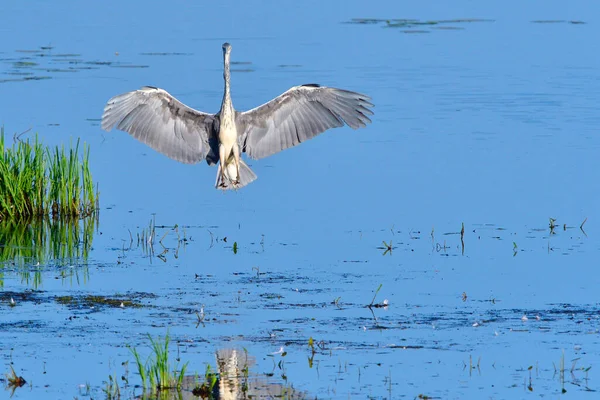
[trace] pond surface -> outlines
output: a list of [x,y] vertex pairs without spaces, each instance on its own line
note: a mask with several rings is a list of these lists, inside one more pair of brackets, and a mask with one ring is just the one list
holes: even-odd
[[[299,398],[597,398],[600,353],[599,188],[600,112],[599,6],[590,2],[504,2],[496,4],[467,2],[305,2],[284,7],[276,0],[257,3],[115,2],[31,1],[0,5],[0,121],[9,136],[31,129],[49,146],[80,138],[91,145],[91,171],[99,185],[101,210],[97,220],[66,228],[47,222],[27,230],[0,228],[5,263],[0,269],[0,370],[7,395],[17,399],[62,398],[104,398],[109,376],[116,377],[123,398],[133,398],[142,392],[129,345],[148,355],[148,337],[171,335],[172,357],[188,363],[188,373],[230,368],[232,378],[247,364],[249,391],[240,392],[241,385],[220,380],[219,398],[285,396]],[[221,43],[232,43],[232,96],[237,110],[252,109],[297,84],[316,83],[367,93],[375,105],[373,123],[362,130],[338,129],[266,159],[249,162],[259,179],[239,192],[222,193],[213,188],[216,168],[178,164],[120,132],[103,132],[98,125],[104,104],[111,96],[147,85],[162,87],[190,106],[212,113],[219,109],[223,91]],[[28,382],[13,391],[6,377],[11,367]],[[39,231],[49,237],[40,248]]]

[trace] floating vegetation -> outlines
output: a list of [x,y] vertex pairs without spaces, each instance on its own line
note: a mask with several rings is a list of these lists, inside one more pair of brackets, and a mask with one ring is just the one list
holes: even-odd
[[494,20],[488,19],[472,18],[468,18],[441,20],[428,20],[406,19],[388,19],[366,18],[354,18],[344,23],[350,24],[367,25],[380,25],[385,28],[399,28],[404,33],[429,33],[430,31],[423,28],[451,30],[458,30],[465,29],[462,27],[457,27],[452,25],[460,25],[483,22],[494,22]]
[[96,295],[74,296],[59,296],[55,298],[57,303],[74,308],[83,308],[88,309],[93,307],[129,308],[143,308],[142,304],[134,299],[132,301],[131,297],[144,297],[144,294],[137,294],[133,293],[130,298],[126,298],[123,296],[110,296]]
[[66,218],[83,218],[95,214],[98,208],[98,193],[94,186],[89,166],[89,147],[84,143],[81,158],[79,152],[79,141],[67,151],[64,146],[58,147],[53,151],[43,146],[36,135],[34,140],[17,141],[12,147],[5,147],[4,128],[0,132],[0,222],[9,219],[25,220],[32,217],[48,216]]

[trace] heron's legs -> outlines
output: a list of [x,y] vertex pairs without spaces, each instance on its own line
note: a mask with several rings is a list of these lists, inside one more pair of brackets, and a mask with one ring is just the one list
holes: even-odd
[[219,157],[221,169],[220,168],[221,174],[221,182],[220,187],[225,187],[226,186],[225,175],[226,162],[225,151],[223,144],[219,144]]
[[239,184],[241,179],[240,172],[240,154],[238,145],[235,143],[232,148],[233,156],[236,168],[237,175],[234,184]]

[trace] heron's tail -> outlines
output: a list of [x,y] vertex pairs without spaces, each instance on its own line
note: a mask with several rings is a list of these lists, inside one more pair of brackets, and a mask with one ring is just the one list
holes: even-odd
[[222,165],[219,163],[217,174],[215,188],[223,190],[238,189],[254,181],[257,177],[247,164],[240,158],[240,179],[239,183],[235,184],[233,182],[237,174],[234,162],[228,162],[225,171],[225,181],[222,180],[221,171]]

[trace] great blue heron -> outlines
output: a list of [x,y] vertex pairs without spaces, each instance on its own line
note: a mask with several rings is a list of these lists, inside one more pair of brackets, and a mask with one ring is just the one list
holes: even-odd
[[257,159],[263,158],[312,138],[328,129],[347,125],[354,129],[364,127],[371,121],[368,116],[372,115],[370,97],[356,92],[310,84],[293,87],[279,96],[260,106],[245,112],[238,112],[233,107],[230,92],[230,61],[231,45],[225,42],[222,47],[224,60],[224,95],[220,111],[215,114],[209,114],[190,108],[162,89],[149,86],[113,97],[107,103],[104,109],[101,126],[107,132],[116,127],[171,158],[184,163],[197,163],[205,158],[209,166],[220,162],[215,186],[220,189],[237,189],[255,180],[256,176],[240,157],[240,152],[246,152],[250,158]]

